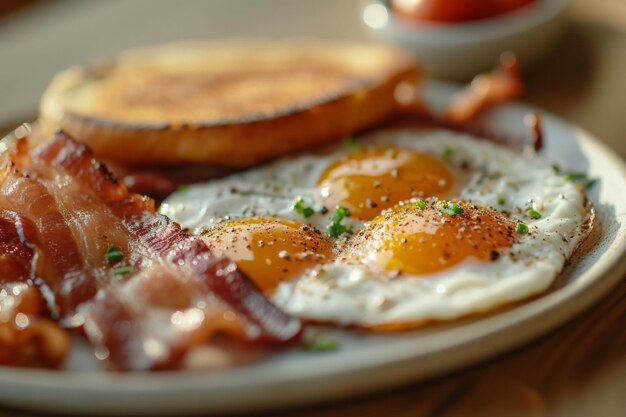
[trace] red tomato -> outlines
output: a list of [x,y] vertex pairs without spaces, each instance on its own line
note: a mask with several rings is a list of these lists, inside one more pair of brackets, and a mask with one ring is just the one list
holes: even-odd
[[535,2],[538,0],[392,0],[391,5],[394,11],[404,16],[417,20],[422,20],[438,22],[457,22],[477,20],[491,17],[510,12]]

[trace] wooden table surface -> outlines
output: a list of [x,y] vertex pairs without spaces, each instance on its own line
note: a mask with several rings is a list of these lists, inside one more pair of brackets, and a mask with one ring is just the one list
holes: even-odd
[[[343,38],[363,38],[355,10],[357,0],[292,1],[288,0],[225,0],[176,2],[137,0],[133,2],[116,1],[102,2],[40,2],[28,10],[15,13],[0,22],[0,55],[2,62],[0,109],[0,126],[32,116],[39,96],[52,74],[69,64],[87,61],[128,47],[196,36],[215,37],[237,35],[313,35]],[[476,417],[558,416],[569,417],[590,416],[613,417],[626,416],[626,283],[624,279],[607,297],[563,327],[518,349],[456,373],[399,389],[312,408],[265,414],[284,417],[387,416]],[[573,2],[570,12],[570,29],[561,44],[539,67],[526,75],[527,91],[523,100],[553,112],[591,132],[626,158],[626,0],[579,0]],[[23,415],[15,411],[0,411],[0,416]]]

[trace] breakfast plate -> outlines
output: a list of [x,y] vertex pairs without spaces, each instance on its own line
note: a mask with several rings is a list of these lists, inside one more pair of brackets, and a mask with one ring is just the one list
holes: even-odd
[[[551,290],[542,296],[487,315],[407,332],[376,334],[350,330],[329,331],[338,340],[339,348],[332,351],[310,352],[297,349],[277,353],[259,362],[222,370],[125,374],[100,371],[87,346],[77,340],[64,370],[58,371],[4,368],[0,372],[0,402],[8,406],[61,413],[162,415],[176,413],[204,413],[258,411],[333,400],[413,382],[466,366],[519,345],[550,330],[572,318],[596,301],[623,277],[626,270],[626,195],[615,190],[626,190],[626,168],[620,158],[586,132],[554,116],[539,111],[543,117],[544,147],[539,157],[568,169],[586,172],[598,181],[588,193],[596,206],[597,224],[590,237],[579,250]],[[522,104],[505,104],[489,110],[473,121],[473,129],[504,139],[513,146],[520,143],[528,133],[523,121],[525,114],[538,111]],[[425,100],[435,107],[448,101],[459,87],[431,82],[423,91]]]

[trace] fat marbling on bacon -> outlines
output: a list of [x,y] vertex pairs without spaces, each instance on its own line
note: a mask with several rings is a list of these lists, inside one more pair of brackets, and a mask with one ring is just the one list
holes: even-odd
[[[17,250],[28,254],[11,258],[16,278],[38,288],[47,304],[50,314],[64,326],[83,330],[100,358],[106,358],[115,370],[147,370],[173,367],[195,346],[205,343],[216,333],[226,333],[245,342],[282,346],[298,342],[302,329],[301,323],[275,308],[228,259],[215,257],[202,241],[182,231],[180,226],[156,212],[153,200],[130,192],[102,164],[95,160],[87,147],[61,132],[32,150],[25,141],[19,141],[4,152],[0,178],[0,211],[12,214],[1,217],[9,229],[21,230],[18,222],[29,223],[29,234],[21,236],[20,245],[0,249],[7,253]],[[107,260],[106,251],[113,246],[120,250],[124,258],[115,261]]]

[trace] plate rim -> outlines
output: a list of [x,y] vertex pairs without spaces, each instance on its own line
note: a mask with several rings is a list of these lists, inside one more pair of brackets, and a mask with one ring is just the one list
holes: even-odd
[[[68,413],[93,412],[93,398],[85,395],[99,393],[98,404],[108,401],[109,407],[96,410],[99,415],[120,412],[160,414],[174,411],[189,412],[199,409],[196,404],[175,403],[173,408],[137,405],[126,401],[110,402],[110,397],[130,398],[140,393],[154,397],[184,390],[193,395],[211,390],[218,394],[231,390],[256,391],[255,395],[248,395],[245,402],[231,403],[228,395],[212,409],[201,409],[207,413],[276,409],[297,405],[303,405],[352,396],[384,387],[388,388],[423,379],[464,367],[529,342],[578,316],[596,302],[623,279],[626,269],[626,235],[610,244],[586,273],[593,277],[575,285],[566,285],[559,289],[492,316],[461,326],[455,338],[442,348],[450,356],[444,365],[438,364],[418,374],[406,371],[400,378],[389,369],[410,368],[411,363],[441,351],[416,357],[410,350],[411,339],[396,341],[378,357],[365,359],[363,353],[353,361],[329,374],[328,370],[301,367],[288,374],[282,373],[269,381],[257,372],[251,377],[245,367],[216,372],[167,372],[160,374],[120,374],[100,372],[65,371],[0,367],[0,399],[4,404],[35,410],[60,411]],[[576,142],[586,149],[591,149],[621,174],[621,181],[626,182],[626,162],[609,147],[584,129],[549,112],[540,109],[542,114],[576,132]],[[268,393],[285,387],[291,392],[299,390],[293,386],[326,382],[328,386],[338,385],[328,383],[328,379],[349,380],[364,372],[377,372],[378,383],[361,382],[342,389],[327,388],[323,385],[305,395],[295,393],[277,403]],[[14,394],[21,388],[47,390],[45,396],[50,402],[24,405]],[[490,345],[462,358],[457,352],[470,344],[482,343],[490,340]],[[53,397],[69,390],[72,397],[86,396],[86,401],[78,401],[68,408],[66,400]],[[503,333],[517,327],[519,332],[503,341],[495,340]],[[536,108],[523,103],[517,102],[503,105],[505,111],[508,106],[530,109]],[[429,89],[448,88],[445,84],[431,83]]]

